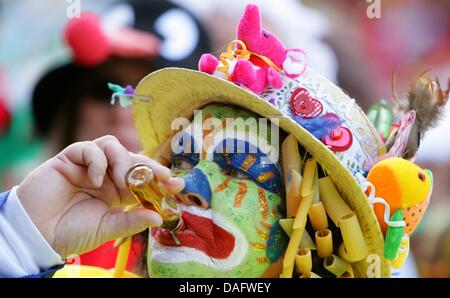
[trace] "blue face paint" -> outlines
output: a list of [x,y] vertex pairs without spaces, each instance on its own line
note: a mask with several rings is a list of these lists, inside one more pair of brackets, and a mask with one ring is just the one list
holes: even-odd
[[[213,155],[213,161],[221,168],[225,170],[231,169],[239,171],[252,180],[258,185],[267,190],[274,193],[278,193],[283,192],[281,171],[278,164],[271,162],[268,156],[255,146],[248,143],[248,142],[235,139],[224,139],[216,148]],[[194,151],[194,138],[188,134],[179,140],[179,144],[184,149],[188,148],[188,153],[182,152],[177,154],[173,154],[172,158],[174,162],[178,159],[188,160],[194,168],[200,162],[200,153],[189,153]],[[188,136],[190,139],[188,146],[183,145]],[[236,153],[226,153],[226,145],[230,152],[238,152]],[[221,152],[217,149],[223,149]]]
[[199,170],[198,168],[194,168],[191,172],[184,176],[183,177],[185,184],[185,188],[182,190],[182,194],[188,195],[190,194],[194,194],[197,196],[201,196],[209,205],[212,196],[210,187],[206,175]]
[[275,263],[283,254],[288,245],[289,239],[288,235],[284,232],[279,223],[278,220],[272,227],[267,244],[267,251],[266,253],[271,263]]
[[[274,193],[280,193],[282,190],[282,179],[280,169],[278,164],[271,162],[268,156],[255,146],[248,143],[247,141],[224,139],[216,148],[213,159],[222,169],[231,169],[238,170],[243,173],[251,179],[257,184],[263,188]],[[231,152],[238,152],[236,153],[219,153],[216,151],[225,147],[229,148]],[[230,143],[234,144],[234,148],[230,148]]]

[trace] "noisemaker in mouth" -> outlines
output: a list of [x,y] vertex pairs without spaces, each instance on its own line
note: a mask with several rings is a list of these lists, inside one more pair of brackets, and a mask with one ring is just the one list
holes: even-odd
[[183,229],[184,225],[181,215],[179,204],[175,198],[162,192],[155,176],[151,168],[143,164],[139,164],[132,167],[128,172],[126,176],[126,184],[136,200],[145,208],[154,210],[162,217],[163,221],[161,228],[168,230],[173,236],[175,241],[177,241],[175,234]]

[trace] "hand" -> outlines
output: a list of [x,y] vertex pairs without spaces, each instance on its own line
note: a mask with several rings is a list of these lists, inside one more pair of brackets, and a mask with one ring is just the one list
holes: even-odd
[[144,163],[151,167],[159,181],[163,183],[170,192],[177,193],[183,189],[184,181],[180,178],[171,177],[171,170],[144,156],[130,153],[113,136],[106,136],[92,141],[76,143],[69,146],[60,153],[40,166],[27,176],[17,189],[17,194],[22,204],[32,220],[42,234],[54,249],[64,258],[72,254],[80,254],[93,249],[107,241],[128,236],[142,231],[151,226],[158,226],[162,223],[162,219],[156,212],[140,208],[135,209],[129,212],[123,212],[123,207],[136,202],[131,195],[125,183],[125,177],[128,170],[136,163]]

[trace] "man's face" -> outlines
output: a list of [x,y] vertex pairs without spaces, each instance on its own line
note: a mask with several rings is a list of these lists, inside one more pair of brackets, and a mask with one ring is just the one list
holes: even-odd
[[[101,95],[88,95],[79,99],[80,103],[74,135],[74,141],[82,141],[95,139],[101,136],[108,135],[114,135],[130,152],[138,152],[142,150],[134,124],[131,109],[118,106],[111,107],[110,102]],[[137,85],[141,78],[147,74],[151,66],[145,60],[134,60],[122,58],[116,58],[108,60],[97,73],[99,82],[110,80],[120,82],[124,85]]]
[[[214,130],[215,140],[211,141],[212,131],[200,130],[199,134],[192,133],[193,120],[188,128],[183,131],[182,141],[184,150],[172,155],[172,167],[175,174],[185,179],[186,186],[182,194],[178,195],[183,212],[182,217],[186,226],[185,231],[175,235],[179,242],[178,246],[170,232],[157,228],[152,228],[149,246],[148,267],[150,277],[257,277],[262,275],[280,255],[279,249],[285,240],[273,227],[275,222],[283,216],[284,200],[281,194],[283,186],[278,163],[269,160],[266,155],[267,147],[263,150],[250,139],[244,140],[238,132],[233,138],[225,137],[222,130]],[[256,119],[254,115],[234,107],[218,105],[211,105],[204,108],[196,117],[202,117],[203,123],[206,119],[217,118],[223,123],[223,130],[231,129],[225,123],[226,118]],[[202,142],[215,150],[215,154],[207,150],[196,151],[191,149]],[[219,148],[228,147],[223,150],[216,150]],[[236,153],[238,146],[240,151]]]

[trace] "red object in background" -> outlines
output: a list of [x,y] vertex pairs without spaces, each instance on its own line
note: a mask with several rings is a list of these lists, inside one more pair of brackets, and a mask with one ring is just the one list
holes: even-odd
[[131,27],[125,27],[111,32],[104,30],[100,17],[92,12],[83,12],[80,18],[71,19],[66,25],[64,33],[64,37],[72,52],[74,61],[81,66],[92,67],[100,64],[107,60],[111,55],[116,55],[121,57],[138,58],[152,57],[158,55],[160,42],[159,38],[145,31],[136,30]]
[[0,68],[0,136],[1,136],[6,133],[7,130],[9,126],[11,119],[11,114],[7,106],[6,105],[4,96],[5,94],[6,87],[4,82],[5,82],[4,74],[2,68]]
[[0,135],[3,135],[7,130],[8,129],[11,118],[11,115],[2,98],[0,96]]
[[[114,268],[118,252],[118,247],[114,248],[114,241],[110,241],[93,250],[80,256],[80,265],[87,265],[99,267],[103,268],[108,269]],[[132,271],[139,266],[138,262],[140,262],[143,258],[144,253],[145,253],[143,244],[135,237],[133,237],[132,243],[130,251],[126,268],[128,271]]]
[[67,42],[71,48],[74,56],[74,60],[81,65],[86,66],[95,66],[105,61],[109,57],[111,49],[108,39],[102,30],[100,18],[95,13],[83,13],[80,18],[71,19],[66,26],[64,34]]

